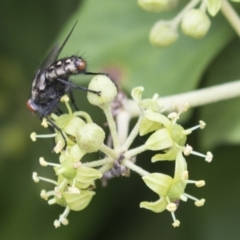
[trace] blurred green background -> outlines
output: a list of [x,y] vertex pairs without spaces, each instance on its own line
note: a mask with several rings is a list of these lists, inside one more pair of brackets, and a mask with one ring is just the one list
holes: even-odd
[[[97,0],[79,1],[75,0],[63,1],[50,0],[32,1],[2,0],[0,4],[0,161],[1,184],[0,213],[0,239],[50,239],[84,239],[124,240],[137,239],[161,239],[182,240],[191,239],[200,240],[205,239],[232,240],[240,238],[239,218],[240,208],[240,191],[239,187],[240,177],[240,127],[239,98],[194,109],[185,118],[183,125],[186,128],[196,125],[200,118],[208,123],[203,131],[194,132],[187,142],[200,152],[212,151],[214,155],[213,162],[209,164],[194,156],[187,157],[190,179],[203,179],[207,182],[204,188],[187,187],[187,193],[206,200],[205,206],[197,209],[192,202],[182,203],[176,213],[177,217],[181,222],[181,226],[175,230],[171,225],[172,220],[168,211],[158,214],[139,208],[140,201],[153,201],[157,199],[145,185],[137,174],[132,174],[131,178],[117,178],[110,181],[108,187],[102,189],[99,182],[97,192],[88,208],[81,212],[71,212],[69,216],[70,225],[57,229],[53,228],[53,222],[63,210],[60,206],[50,206],[38,196],[42,188],[48,189],[49,185],[43,183],[35,184],[31,177],[33,170],[44,176],[54,176],[51,169],[39,167],[38,158],[43,155],[48,161],[57,162],[57,156],[51,153],[52,140],[40,140],[34,143],[28,137],[33,130],[39,133],[48,132],[40,127],[38,116],[32,116],[24,105],[30,95],[31,83],[35,72],[53,45],[58,41],[62,42],[75,22],[79,21],[61,56],[68,56],[78,53],[87,59],[90,71],[109,71],[118,80],[128,95],[132,87],[141,85],[145,87],[145,97],[150,97],[157,91],[161,96],[177,93],[239,79],[240,41],[220,12],[213,20],[210,31],[204,39],[197,40],[181,35],[177,43],[167,49],[157,49],[148,43],[148,34],[152,25],[161,18],[170,19],[185,5],[185,1],[180,2],[179,8],[169,13],[153,14],[145,12],[139,8],[136,1]],[[174,165],[170,162],[150,164],[151,153],[144,153],[138,159],[138,164],[150,171],[172,174]],[[95,121],[100,125],[106,122],[101,111],[86,103],[86,93],[74,92],[80,109],[91,111]],[[87,84],[90,78],[85,76],[79,76],[74,79],[82,85]]]

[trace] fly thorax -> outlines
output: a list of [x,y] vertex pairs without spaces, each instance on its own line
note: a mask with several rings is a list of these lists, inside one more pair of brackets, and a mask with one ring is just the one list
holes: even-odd
[[45,74],[43,73],[39,78],[38,86],[39,90],[44,90],[45,89],[46,81]]

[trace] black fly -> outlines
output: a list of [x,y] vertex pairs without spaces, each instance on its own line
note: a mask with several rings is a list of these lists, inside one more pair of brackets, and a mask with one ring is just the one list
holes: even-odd
[[55,111],[58,103],[63,95],[70,92],[70,96],[75,107],[76,107],[71,93],[73,88],[80,89],[86,91],[92,92],[99,95],[101,93],[74,84],[69,81],[69,76],[78,74],[93,75],[99,75],[97,74],[107,75],[103,73],[86,72],[87,64],[81,57],[75,56],[70,57],[66,58],[57,59],[61,52],[71,35],[77,23],[76,22],[67,36],[62,45],[56,44],[53,48],[40,68],[37,72],[34,79],[32,83],[31,96],[26,104],[28,108],[31,112],[35,112],[39,114],[40,119],[45,117],[48,121],[52,127],[59,131],[63,138],[66,146],[66,139],[63,133],[60,128],[56,126],[54,122],[48,117],[51,113]]
[[71,75],[81,74],[90,75],[104,74],[100,73],[87,72],[86,68],[87,64],[81,57],[74,56],[67,58],[57,59],[72,33],[77,23],[77,21],[64,41],[60,47],[58,43],[55,45],[47,57],[40,69],[38,70],[32,83],[31,97],[26,104],[29,110],[33,112],[37,112],[41,119],[48,116],[55,110],[58,103],[63,95],[69,92],[74,88],[92,92],[98,94],[101,92],[96,92],[86,88],[78,86],[68,81]]

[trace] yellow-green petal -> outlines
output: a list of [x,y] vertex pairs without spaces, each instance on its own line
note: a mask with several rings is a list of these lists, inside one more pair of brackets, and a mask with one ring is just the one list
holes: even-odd
[[151,173],[151,174],[143,176],[142,178],[147,186],[153,191],[159,195],[160,196],[164,196],[167,194],[168,190],[170,187],[173,181],[173,179],[169,176],[164,174],[158,173]]
[[161,161],[165,160],[172,161],[176,160],[177,155],[180,150],[176,147],[174,146],[172,147],[165,152],[166,153],[158,154],[154,155],[151,160],[153,162]]
[[91,185],[94,184],[94,180],[98,179],[102,177],[102,174],[98,171],[95,169],[82,166],[77,169],[76,179],[78,183],[78,186],[82,188],[83,189],[85,189]]
[[134,100],[138,103],[140,103],[140,102],[142,98],[142,94],[144,90],[144,87],[140,86],[139,87],[133,88],[131,92],[131,95],[133,99]]
[[150,150],[161,150],[169,148],[173,145],[173,141],[170,135],[168,130],[164,128],[165,129],[161,129],[153,133],[148,139],[145,144],[146,148]]
[[78,193],[64,192],[63,195],[68,207],[72,210],[77,211],[79,211],[87,207],[90,202],[92,198],[95,194],[95,192],[86,190],[81,190],[80,193]]
[[157,113],[153,111],[149,110],[145,110],[144,112],[144,116],[148,119],[154,122],[157,122],[163,124],[165,127],[169,128],[171,125],[171,121],[165,116],[163,114]]
[[140,208],[145,208],[154,212],[159,213],[165,210],[168,203],[167,202],[165,198],[162,198],[157,201],[153,202],[141,202],[140,204]]
[[220,9],[222,4],[222,0],[207,0],[207,3],[208,11],[211,16],[215,16],[218,12]]
[[142,121],[140,126],[139,131],[140,136],[142,136],[146,134],[154,131],[161,128],[162,124],[158,122],[154,122],[150,120],[145,117],[144,117]]

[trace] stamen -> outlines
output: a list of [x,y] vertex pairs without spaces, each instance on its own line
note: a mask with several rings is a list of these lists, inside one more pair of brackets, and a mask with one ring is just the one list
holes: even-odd
[[48,203],[50,205],[52,205],[56,203],[56,200],[57,199],[53,198],[49,200]]
[[37,175],[37,172],[33,172],[32,177],[34,181],[34,182],[38,183],[40,180]]
[[207,152],[207,155],[205,159],[207,162],[211,162],[213,157],[213,154],[211,152]]
[[170,119],[174,121],[178,120],[179,119],[179,115],[175,112],[173,112],[169,114],[168,117]]
[[173,222],[172,226],[174,227],[178,227],[180,225],[180,221],[176,219],[176,217],[174,213],[175,212],[171,212],[172,218],[173,218]]
[[66,224],[67,226],[69,222],[67,218],[63,218],[61,221],[62,224],[66,226]]
[[41,198],[42,198],[47,201],[49,197],[50,196],[54,196],[54,191],[48,191],[47,193],[47,191],[43,189],[40,194]]
[[179,227],[180,225],[180,221],[179,220],[175,220],[172,225],[174,227]]
[[169,203],[166,207],[167,210],[171,212],[172,212],[176,211],[177,207],[178,206],[174,203]]
[[186,202],[188,198],[184,195],[186,194],[181,194],[180,197],[181,200],[185,202]]
[[201,199],[201,200],[195,202],[195,205],[198,207],[200,207],[204,205],[205,203],[205,199]]
[[213,156],[211,152],[207,152],[207,154],[205,155],[201,153],[194,151],[190,150],[192,149],[191,146],[187,145],[184,150],[184,152],[183,150],[184,155],[188,155],[191,154],[205,158],[205,161],[210,162],[212,161]]
[[[61,222],[62,224],[65,225],[68,223],[67,218],[68,213],[69,215],[70,209],[69,207],[66,207],[63,213],[62,215],[61,213],[59,220],[58,221],[59,225],[57,227],[61,226],[60,225]],[[55,225],[55,221],[54,224],[55,228],[56,226]]]
[[80,162],[75,162],[73,165],[74,170],[75,169],[78,168],[82,166],[82,163]]
[[67,109],[70,115],[71,113],[72,115],[72,110],[69,104],[69,97],[66,95],[64,95],[61,99],[60,101],[65,103]]
[[54,223],[55,228],[61,227],[60,226],[60,222],[57,220],[55,220]]
[[36,140],[36,136],[38,135],[34,132],[32,132],[30,136],[31,139],[34,143]]
[[51,183],[55,185],[57,185],[57,182],[53,180],[47,178],[41,177],[38,176],[36,172],[33,172],[32,179],[33,177],[34,182],[38,183],[40,180]]
[[44,118],[41,124],[44,128],[48,128],[48,123],[46,118]]
[[189,177],[188,171],[184,171],[182,174],[182,180],[187,180]]
[[74,187],[68,187],[68,191],[75,194],[80,194],[80,190],[78,188]]
[[32,133],[31,133],[30,137],[33,142],[35,142],[37,138],[51,138],[56,137],[57,134],[56,133],[50,134],[44,134],[38,135],[34,132]]
[[65,178],[58,187],[59,189],[59,190],[63,187],[64,187],[67,182],[67,180]]
[[201,130],[202,129],[204,129],[206,125],[206,123],[204,121],[200,120],[199,122]]
[[199,128],[202,129],[204,129],[206,125],[206,123],[204,121],[200,120],[199,123],[199,125],[197,125],[191,128],[184,130],[184,133],[187,135],[191,134],[192,132],[193,131]]
[[53,148],[54,152],[58,154],[60,151],[61,153],[62,148],[63,150],[63,145],[62,141],[58,141],[58,142],[54,148],[54,150]]
[[198,187],[206,186],[205,185],[205,181],[204,180],[200,180],[198,181],[194,184]]
[[56,186],[54,189],[54,195],[59,198],[62,198],[62,195],[59,188]]
[[42,157],[40,157],[39,160],[41,166],[48,166],[59,167],[62,165],[58,164],[57,164],[44,161],[46,160]]
[[206,186],[205,185],[205,181],[203,180],[196,181],[194,180],[187,180],[186,182],[189,184],[194,184],[198,187]]
[[152,98],[152,100],[153,100],[157,101],[159,97],[159,94],[155,93]]
[[185,196],[193,200],[194,201],[196,202],[194,204],[198,207],[200,207],[204,205],[205,201],[205,199],[198,199],[186,193],[184,193]]
[[186,156],[190,155],[192,151],[193,148],[191,146],[187,144],[185,148],[183,150],[183,154]]
[[60,222],[57,220],[56,219],[53,223],[54,227],[56,228],[60,227]]

